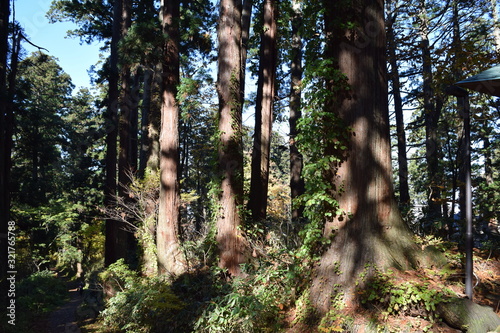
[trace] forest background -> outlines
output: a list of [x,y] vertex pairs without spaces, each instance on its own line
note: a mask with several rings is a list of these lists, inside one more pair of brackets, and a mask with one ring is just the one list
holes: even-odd
[[[472,325],[448,318],[445,305],[465,298],[459,291],[462,282],[465,192],[463,108],[471,108],[475,248],[493,258],[498,254],[498,100],[475,92],[459,99],[447,93],[449,85],[497,64],[500,47],[497,1],[420,1],[410,4],[397,1],[223,1],[216,4],[209,1],[53,1],[47,16],[55,25],[66,20],[77,24],[69,34],[85,43],[101,42],[103,55],[90,73],[92,87],[75,90],[71,78],[42,45],[34,46],[15,18],[11,1],[1,0],[1,50],[1,234],[15,233],[15,262],[20,326],[29,329],[31,315],[44,314],[58,298],[37,287],[55,284],[49,268],[85,282],[88,290],[84,308],[93,320],[99,312],[99,329],[110,331],[229,331],[321,330],[326,332],[384,328],[417,331],[438,326],[441,319],[460,330]],[[414,320],[390,324],[389,316],[420,316],[425,322],[418,329]],[[428,267],[437,267],[443,283],[430,288]],[[9,245],[2,240],[2,258],[10,258]],[[483,321],[498,327],[498,315]],[[29,54],[23,51],[23,44],[39,49]],[[9,261],[2,260],[2,273],[7,272]],[[414,279],[400,274],[412,270]],[[6,274],[0,282],[8,289]]]

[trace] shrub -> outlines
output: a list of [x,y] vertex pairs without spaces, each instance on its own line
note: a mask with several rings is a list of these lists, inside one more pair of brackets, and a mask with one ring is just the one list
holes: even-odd
[[123,260],[120,260],[108,267],[108,269],[100,275],[105,284],[114,284],[117,288],[117,293],[107,301],[106,308],[101,314],[105,328],[109,331],[132,332],[171,332],[176,314],[183,308],[183,304],[172,291],[167,283],[155,277],[139,277],[136,272],[132,271],[124,264]]
[[49,312],[66,301],[67,291],[64,283],[56,278],[53,273],[48,270],[38,272],[34,273],[21,281],[17,287],[19,307],[23,311],[29,312],[37,315]]

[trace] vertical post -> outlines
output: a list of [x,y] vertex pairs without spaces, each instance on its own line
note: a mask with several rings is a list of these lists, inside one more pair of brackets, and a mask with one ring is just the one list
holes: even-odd
[[459,102],[458,113],[462,116],[464,129],[465,153],[463,165],[465,176],[465,219],[466,223],[465,246],[465,254],[466,258],[465,269],[465,294],[471,301],[473,298],[472,282],[473,276],[473,242],[472,219],[472,203],[471,168],[471,153],[470,130],[470,110],[467,90],[457,86],[453,85],[446,89],[446,93],[457,97]]
[[465,141],[465,157],[464,161],[465,179],[465,192],[466,228],[465,247],[466,255],[465,278],[465,295],[472,301],[473,295],[472,285],[473,271],[473,242],[472,219],[472,200],[471,177],[471,153],[470,130],[470,113],[469,109],[468,96],[464,96],[465,100],[463,114],[464,131]]

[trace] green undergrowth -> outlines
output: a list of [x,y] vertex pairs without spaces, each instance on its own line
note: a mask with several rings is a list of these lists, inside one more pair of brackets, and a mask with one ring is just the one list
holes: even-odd
[[52,311],[67,301],[67,292],[66,283],[62,280],[57,278],[54,273],[48,270],[43,270],[32,274],[21,280],[16,284],[15,293],[11,299],[15,301],[15,314],[14,321],[15,325],[8,324],[8,320],[12,319],[2,310],[2,318],[8,318],[1,321],[0,328],[0,332],[14,332],[18,333],[23,332],[31,332],[41,329],[35,326],[40,324],[41,318],[48,315]]
[[173,324],[176,322],[179,311],[184,307],[184,303],[173,293],[168,283],[156,277],[151,278],[141,277],[135,272],[131,270],[124,264],[123,260],[120,260],[109,266],[107,270],[100,275],[104,285],[108,285],[111,290],[115,290],[116,294],[112,297],[108,299],[105,310],[101,313],[103,330],[105,332],[169,332]]

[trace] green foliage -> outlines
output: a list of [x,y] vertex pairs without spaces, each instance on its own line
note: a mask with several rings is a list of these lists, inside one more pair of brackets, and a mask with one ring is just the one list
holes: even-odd
[[[8,333],[9,332],[17,333],[20,332],[31,332],[40,327],[34,328],[32,327],[41,317],[46,315],[62,304],[67,300],[67,291],[65,283],[61,280],[56,278],[53,272],[46,270],[34,273],[19,281],[16,286],[15,298],[16,302],[16,315],[15,326],[7,324],[7,320],[0,321],[0,331]],[[0,311],[1,318],[8,318],[5,312],[5,308]]]
[[22,311],[32,312],[36,314],[47,313],[65,301],[67,293],[65,283],[55,277],[54,273],[48,270],[38,272],[34,273],[20,282],[17,289],[18,293],[19,306]]
[[276,332],[280,326],[280,309],[283,305],[280,301],[283,296],[279,283],[275,280],[279,274],[271,274],[267,274],[257,275],[244,279],[235,279],[228,287],[228,292],[217,296],[211,300],[209,304],[205,307],[200,317],[197,321],[194,327],[194,332],[262,332]]
[[176,319],[176,315],[182,309],[184,305],[172,291],[168,284],[158,278],[140,278],[137,273],[129,269],[121,258],[119,261],[109,266],[107,270],[99,275],[103,280],[105,285],[111,285],[118,290],[115,295],[107,301],[106,308],[101,314],[105,328],[110,331],[115,332],[170,332],[169,328]]
[[376,270],[374,275],[363,288],[358,291],[362,303],[368,306],[373,306],[381,310],[386,317],[388,316],[401,314],[410,315],[418,315],[432,321],[436,319],[435,309],[438,304],[446,301],[445,294],[443,291],[432,287],[430,282],[422,282],[408,281],[402,282],[397,280],[394,276],[394,272],[389,270],[385,273]]

